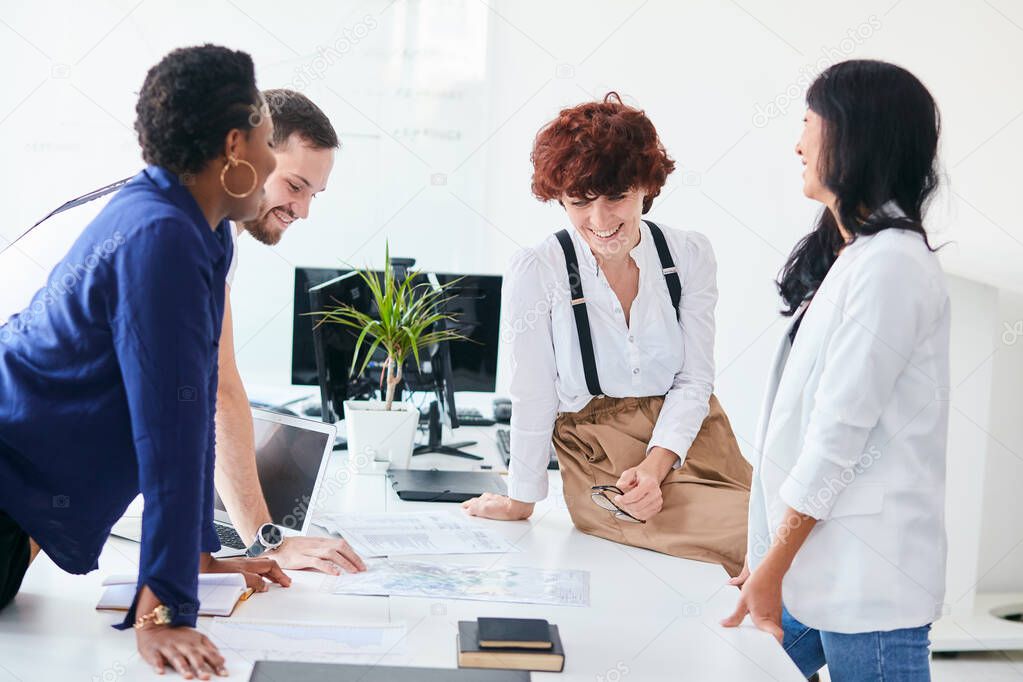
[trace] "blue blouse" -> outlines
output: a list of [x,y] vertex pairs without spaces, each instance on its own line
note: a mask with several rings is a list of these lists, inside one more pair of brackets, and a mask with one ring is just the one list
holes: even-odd
[[[147,585],[170,610],[175,625],[196,625],[198,554],[220,548],[212,522],[215,409],[218,347],[224,310],[225,277],[234,250],[227,220],[212,230],[194,198],[173,173],[153,165],[128,182],[85,229],[27,308],[0,327],[0,505],[62,570],[82,574],[98,568],[97,559],[113,525],[140,491],[145,499],[138,586]],[[120,627],[130,626],[134,619],[134,606]]]

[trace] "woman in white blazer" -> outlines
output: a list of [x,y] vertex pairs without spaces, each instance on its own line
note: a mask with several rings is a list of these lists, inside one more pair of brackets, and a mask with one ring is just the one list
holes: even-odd
[[940,118],[933,99],[921,82],[900,67],[878,61],[848,61],[830,67],[808,90],[804,132],[796,148],[804,164],[804,194],[824,204],[816,229],[796,245],[777,283],[792,323],[776,355],[761,414],[750,506],[748,569],[731,582],[742,587],[738,608],[723,624],[735,627],[748,613],[756,626],[775,634],[807,677],[827,663],[832,680],[929,680],[929,624],[939,616],[943,598],[946,545],[943,512],[948,405],[949,303],[944,278],[921,221],[924,206],[938,182],[935,167]]

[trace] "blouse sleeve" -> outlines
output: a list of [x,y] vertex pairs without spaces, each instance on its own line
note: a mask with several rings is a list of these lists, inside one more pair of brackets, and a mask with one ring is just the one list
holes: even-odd
[[680,466],[708,414],[715,372],[714,355],[715,322],[714,313],[718,295],[716,283],[716,261],[709,240],[702,234],[688,233],[683,251],[685,255],[679,269],[682,280],[682,295],[679,307],[679,314],[683,343],[683,364],[666,396],[648,445],[648,451],[657,445],[673,452],[680,458],[675,467]]
[[524,502],[535,502],[546,498],[548,490],[547,469],[553,429],[559,403],[555,385],[557,373],[550,311],[554,292],[544,285],[542,266],[531,249],[524,249],[514,256],[503,282],[501,333],[510,375],[509,393],[512,406],[511,429],[511,457],[508,482],[509,497]]

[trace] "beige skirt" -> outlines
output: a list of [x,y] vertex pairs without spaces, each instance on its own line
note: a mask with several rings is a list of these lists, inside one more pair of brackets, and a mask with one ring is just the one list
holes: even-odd
[[716,397],[712,395],[708,414],[681,467],[671,471],[662,483],[663,509],[644,524],[622,521],[592,501],[590,487],[597,485],[615,485],[622,472],[643,462],[664,397],[628,398],[594,398],[581,412],[559,414],[552,439],[559,459],[566,503],[575,527],[585,533],[631,546],[646,548],[674,556],[721,564],[733,578],[741,571],[746,553],[748,508],[752,469],[741,453],[728,420]]

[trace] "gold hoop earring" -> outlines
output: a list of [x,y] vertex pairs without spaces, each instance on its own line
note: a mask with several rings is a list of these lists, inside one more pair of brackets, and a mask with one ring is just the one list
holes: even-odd
[[[258,184],[258,175],[256,170],[252,164],[246,160],[237,158],[232,155],[225,164],[220,175],[220,181],[225,192],[232,197],[241,199],[250,196],[255,190]],[[241,194],[231,191],[226,184],[226,174],[229,168],[237,167],[239,163],[246,166],[251,170],[253,177],[252,185],[248,191]]]

